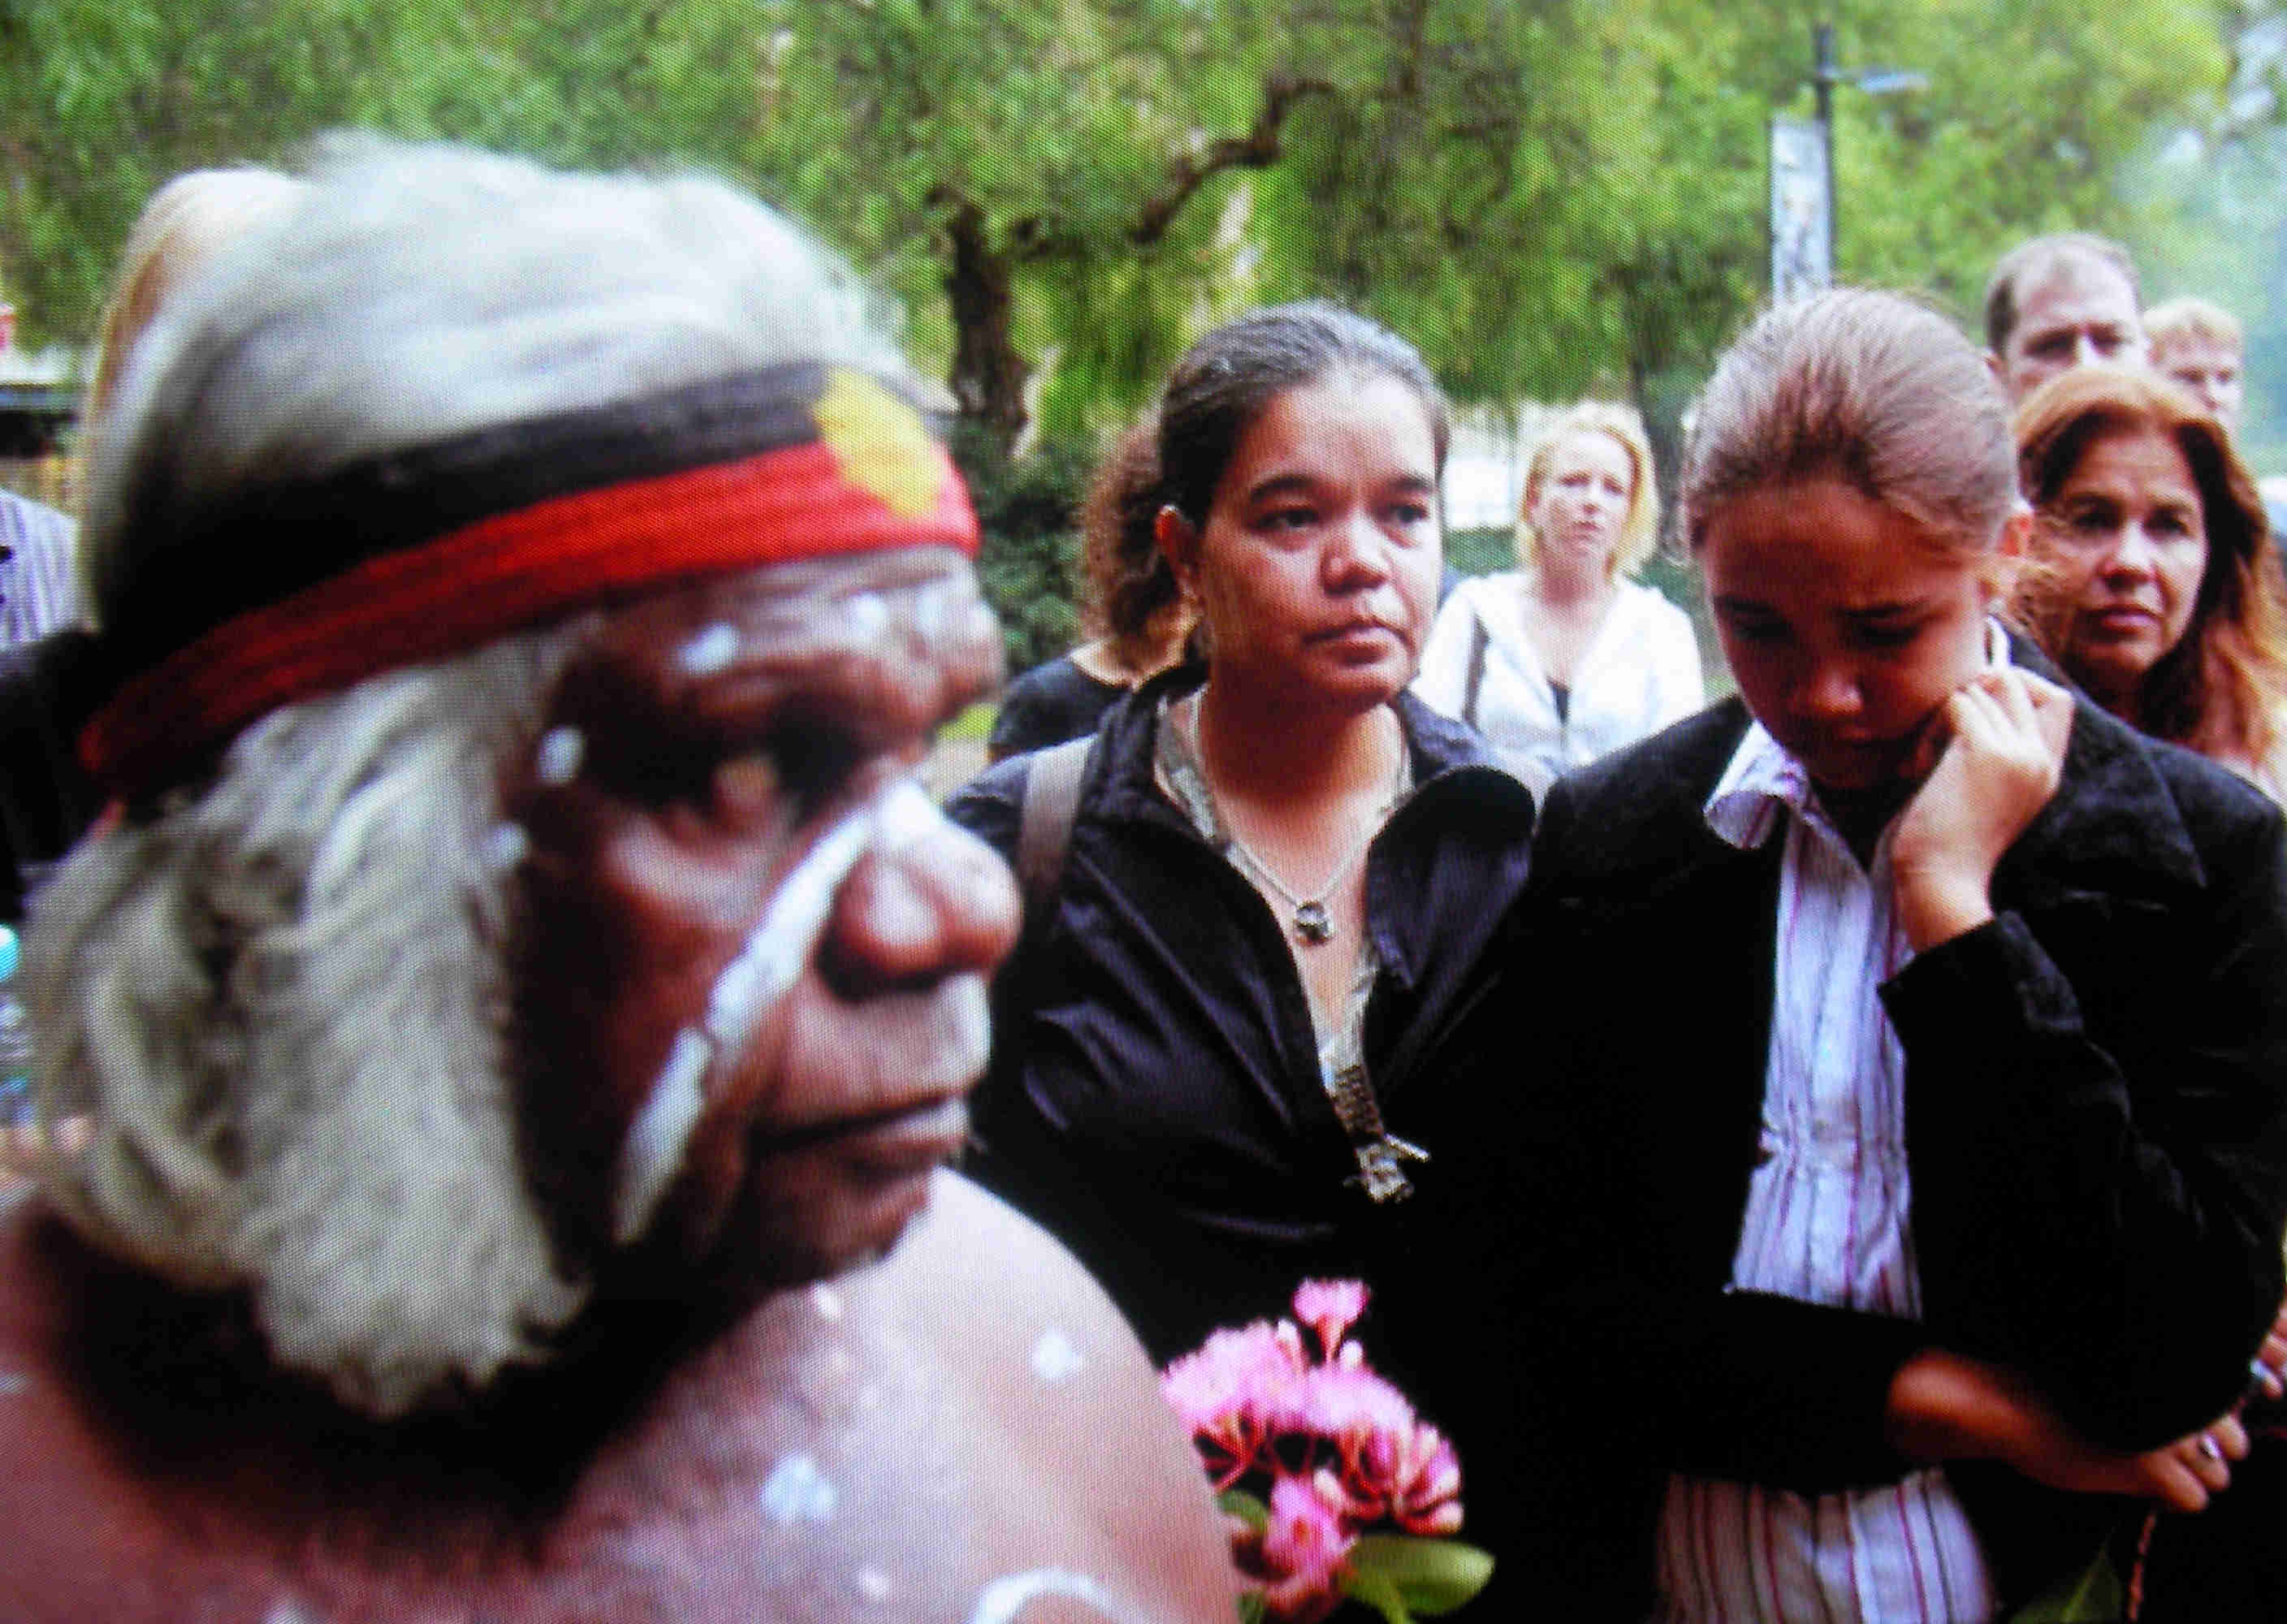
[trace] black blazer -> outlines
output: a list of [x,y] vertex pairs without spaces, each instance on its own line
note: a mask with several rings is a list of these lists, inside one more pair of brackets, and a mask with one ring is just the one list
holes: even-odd
[[[1550,793],[1507,952],[1511,996],[1489,997],[1481,1054],[1508,1057],[1507,1085],[1452,1090],[1442,1139],[1476,1155],[1439,1227],[1475,1250],[1484,1337],[1516,1356],[1472,1399],[1471,1532],[1506,1557],[1501,1592],[1560,1617],[1639,1617],[1650,1589],[1653,1521],[1665,1474],[1674,1469],[1815,1492],[1893,1479],[1911,1469],[1883,1437],[1888,1382],[1910,1352],[1935,1344],[2030,1372],[2071,1423],[2104,1444],[2150,1447],[2212,1420],[2243,1391],[2250,1357],[2282,1298],[2280,1239],[2287,1208],[2287,842],[2272,804],[2213,765],[2079,706],[2059,792],[2005,857],[1992,883],[1998,918],[1918,958],[1881,990],[1904,1051],[1913,1231],[1927,1314],[1921,1325],[1727,1288],[1759,1138],[1770,1020],[1780,833],[1743,853],[1708,829],[1702,808],[1749,722],[1735,699],[1562,781]],[[1951,1467],[2006,1597],[2088,1557],[2115,1506],[2038,1489],[1999,1467]]]

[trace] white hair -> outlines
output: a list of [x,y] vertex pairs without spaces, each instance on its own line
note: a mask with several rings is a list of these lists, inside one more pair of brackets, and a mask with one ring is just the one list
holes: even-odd
[[[523,761],[583,618],[275,711],[236,737],[210,785],[177,792],[82,843],[39,897],[27,948],[43,1120],[89,1119],[87,1150],[48,1170],[55,1202],[94,1242],[187,1289],[244,1292],[279,1363],[324,1379],[345,1403],[384,1417],[492,1379],[505,1363],[535,1356],[584,1302],[586,1260],[559,1255],[512,1097],[510,883],[520,832],[500,820],[501,787],[510,763]],[[566,175],[482,153],[342,138],[320,147],[308,192],[193,276],[136,346],[101,438],[82,540],[98,625],[183,517],[378,455],[534,417],[608,404],[787,360],[837,362],[903,376],[876,304],[843,265],[782,218],[713,180]],[[326,546],[325,536],[267,533],[214,568],[258,570],[282,548]]]
[[337,136],[316,147],[308,194],[193,276],[137,344],[93,470],[81,545],[97,623],[136,566],[135,531],[151,511],[198,508],[277,478],[306,478],[371,456],[538,415],[582,409],[792,359],[844,363],[897,378],[909,374],[890,339],[890,309],[838,260],[785,218],[713,178],[566,174],[484,152]]
[[82,842],[36,899],[27,959],[43,1121],[84,1116],[91,1129],[85,1150],[48,1169],[48,1193],[91,1241],[179,1286],[244,1292],[279,1362],[323,1377],[344,1403],[385,1417],[460,1384],[478,1389],[578,1309],[583,1289],[564,1279],[521,1162],[510,1083],[508,972],[509,872],[521,847],[497,811],[501,772],[530,739],[574,627],[506,639],[452,662],[400,671],[270,715],[238,737],[211,787],[142,824],[129,824]]

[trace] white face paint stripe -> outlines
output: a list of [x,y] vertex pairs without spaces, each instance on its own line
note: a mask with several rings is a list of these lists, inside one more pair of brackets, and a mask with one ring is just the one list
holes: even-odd
[[641,1235],[680,1166],[688,1138],[704,1106],[704,1080],[714,1061],[715,1048],[702,1034],[687,1027],[680,1032],[624,1142],[614,1179],[613,1235],[614,1244],[626,1246]]
[[898,852],[935,831],[943,822],[942,815],[920,785],[912,779],[902,780],[887,789],[877,804],[880,845],[884,851]]
[[627,1135],[614,1177],[613,1239],[620,1247],[630,1244],[643,1234],[683,1163],[688,1139],[705,1107],[708,1077],[719,1056],[742,1052],[761,1021],[793,986],[812,957],[830,919],[836,893],[874,838],[881,816],[872,805],[853,810],[830,829],[783,880],[743,947],[716,978],[701,1025],[680,1030]]
[[756,929],[717,979],[708,1000],[704,1029],[722,1053],[741,1051],[762,1018],[793,985],[813,954],[829,920],[836,894],[874,837],[878,817],[872,805],[851,812],[825,834],[780,884]]

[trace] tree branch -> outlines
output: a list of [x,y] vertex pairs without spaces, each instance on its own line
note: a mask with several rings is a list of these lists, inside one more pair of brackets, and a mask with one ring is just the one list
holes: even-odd
[[1332,94],[1335,87],[1328,81],[1297,76],[1282,72],[1271,75],[1264,83],[1262,104],[1246,136],[1217,138],[1196,157],[1181,155],[1171,163],[1167,185],[1144,204],[1128,234],[1130,241],[1138,248],[1150,246],[1162,238],[1179,211],[1207,179],[1226,169],[1269,169],[1282,154],[1280,134],[1285,120],[1295,103],[1311,94]]

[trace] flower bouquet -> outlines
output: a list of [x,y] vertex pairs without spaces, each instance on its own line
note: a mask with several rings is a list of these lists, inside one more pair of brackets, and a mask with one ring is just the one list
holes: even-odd
[[1172,1361],[1162,1376],[1162,1391],[1192,1434],[1223,1510],[1233,1519],[1233,1557],[1243,1573],[1261,1584],[1240,1601],[1241,1620],[1317,1624],[1348,1599],[1373,1607],[1390,1624],[1451,1612],[1481,1590],[1492,1571],[1488,1553],[1449,1537],[1462,1525],[1460,1463],[1449,1440],[1417,1415],[1403,1393],[1367,1365],[1359,1344],[1344,1337],[1366,1305],[1367,1289],[1358,1281],[1306,1281],[1294,1294],[1294,1319],[1215,1331],[1198,1351]]

